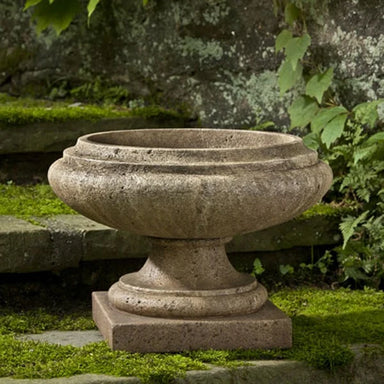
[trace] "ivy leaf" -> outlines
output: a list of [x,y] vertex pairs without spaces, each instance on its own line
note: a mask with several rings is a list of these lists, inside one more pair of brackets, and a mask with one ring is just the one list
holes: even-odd
[[286,47],[287,43],[293,38],[292,33],[291,31],[285,29],[283,30],[282,30],[276,38],[275,47],[275,52],[277,53]]
[[307,34],[302,35],[304,36],[293,38],[288,41],[285,49],[286,55],[286,60],[290,62],[294,70],[297,65],[299,60],[303,58],[311,42],[311,37]]
[[319,110],[321,111],[319,111],[311,122],[311,131],[316,133],[320,133],[325,126],[334,118],[338,115],[348,113],[347,109],[341,106],[335,106],[337,107],[323,108]]
[[384,132],[379,132],[369,137],[364,144],[369,145],[375,144],[377,143],[384,142]]
[[288,264],[286,265],[279,265],[279,270],[282,275],[293,274],[294,272],[294,267]]
[[87,5],[88,17],[88,24],[92,15],[100,1],[101,0],[89,0],[88,7]]
[[42,1],[44,0],[27,0],[25,3],[24,10],[25,10],[31,7],[31,6],[35,6],[36,5]]
[[325,144],[327,148],[341,136],[344,130],[346,120],[348,116],[347,112],[344,114],[340,114],[327,123],[327,125],[325,126],[321,135],[321,139],[324,144]]
[[378,100],[359,104],[352,110],[354,113],[355,119],[362,124],[367,124],[370,128],[374,127],[379,117],[378,114],[377,109],[378,105],[379,105],[384,102],[384,99],[380,99]]
[[313,99],[307,96],[301,96],[294,101],[292,105],[288,108],[288,112],[290,116],[291,122],[291,128],[300,127],[304,127],[310,123],[318,111],[319,108],[317,102]]
[[333,77],[333,68],[329,68],[328,70],[323,73],[315,74],[308,82],[306,86],[306,93],[308,96],[315,97],[320,104],[321,104],[323,96],[325,92],[329,87],[332,81]]
[[357,226],[363,221],[365,220],[369,212],[368,209],[356,218],[352,216],[348,216],[340,223],[339,227],[343,237],[343,245],[342,247],[344,250],[349,240],[353,235]]
[[286,6],[284,10],[285,21],[288,25],[292,26],[295,21],[299,18],[301,12],[299,8],[298,8],[293,4],[289,2]]
[[51,3],[47,0],[43,0],[35,6],[32,16],[37,22],[37,32],[40,33],[45,29],[51,25],[55,30],[57,34],[60,34],[63,30],[67,28],[75,16],[80,10],[80,4],[79,0],[56,0]]
[[300,62],[293,70],[291,63],[285,60],[282,64],[278,72],[278,83],[280,90],[280,95],[282,95],[291,88],[301,79],[302,75],[303,68]]
[[309,149],[317,150],[320,146],[320,136],[316,133],[312,132],[303,137],[303,141],[306,147],[311,148]]
[[253,271],[255,275],[261,275],[265,270],[259,258],[257,258],[254,260],[253,267]]

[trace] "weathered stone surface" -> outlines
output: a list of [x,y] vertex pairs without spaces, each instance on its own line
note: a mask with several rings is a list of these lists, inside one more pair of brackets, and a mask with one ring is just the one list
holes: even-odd
[[12,273],[15,272],[30,272],[48,269],[53,269],[61,267],[65,265],[66,261],[56,257],[52,252],[52,245],[50,241],[50,234],[48,230],[42,227],[37,226],[16,218],[8,216],[0,216],[0,249],[0,271]]
[[56,194],[76,210],[90,218],[116,228],[153,237],[180,239],[199,239],[222,238],[263,229],[289,220],[319,201],[329,187],[332,178],[330,167],[319,161],[316,152],[307,149],[299,138],[294,136],[264,132],[209,129],[158,129],[99,133],[79,138],[76,146],[66,150],[63,157],[52,165],[49,172],[49,180]]
[[[82,232],[77,230],[74,228],[66,225],[64,217],[64,224],[59,218],[51,220],[49,219],[37,219],[49,231],[52,247],[51,256],[56,260],[60,260],[62,264],[57,265],[55,269],[63,269],[69,267],[77,267],[82,258]],[[49,268],[41,269],[42,270],[50,270]]]
[[253,276],[236,271],[228,260],[222,239],[204,240],[178,240],[152,239],[152,249],[145,264],[139,272],[124,275],[108,290],[109,301],[117,308],[127,312],[145,316],[150,316],[166,318],[197,318],[211,316],[220,316],[253,313],[260,309],[267,299],[267,293],[265,288],[256,282]]
[[235,237],[226,246],[227,252],[252,252],[256,250],[261,251],[274,251],[282,249],[288,249],[293,247],[302,246],[325,245],[337,244],[341,239],[341,235],[339,232],[339,223],[340,219],[336,217],[318,216],[308,219],[292,220],[288,222],[257,232],[250,233]]
[[55,217],[36,219],[48,228],[53,239],[55,249],[57,253],[66,252],[73,255],[78,255],[75,259],[84,261],[102,259],[115,259],[131,257],[143,257],[147,255],[150,246],[148,240],[140,236],[126,232],[121,232],[86,218],[80,215],[56,215]]
[[241,316],[232,316],[189,319],[169,319],[140,316],[118,310],[110,305],[106,292],[93,292],[93,317],[98,327],[112,349],[125,350],[133,352],[173,352],[189,350],[209,349],[264,348],[291,348],[291,320],[281,311],[271,303],[267,302],[264,307],[255,313]]
[[[165,105],[187,103],[200,116],[203,126],[220,127],[235,127],[252,126],[264,121],[273,120],[279,129],[288,122],[286,107],[293,95],[280,98],[276,72],[282,58],[274,53],[275,36],[280,31],[279,20],[273,15],[273,2],[236,0],[182,2],[158,0],[143,8],[140,1],[102,2],[92,17],[91,27],[87,28],[85,11],[72,26],[58,38],[51,30],[38,37],[32,27],[28,12],[23,12],[24,0],[3,0],[0,5],[0,90],[16,93],[47,95],[52,87],[62,93],[67,87],[93,81],[98,75],[128,89],[134,98],[155,97]],[[384,96],[382,56],[384,33],[380,17],[382,10],[382,0],[304,1],[307,23],[314,45],[312,59],[326,67],[333,66],[340,82],[337,88],[344,102],[353,105],[360,101]]]

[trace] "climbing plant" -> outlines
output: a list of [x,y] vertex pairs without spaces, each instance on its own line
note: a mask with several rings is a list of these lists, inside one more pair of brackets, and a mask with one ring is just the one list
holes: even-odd
[[[39,34],[41,32],[50,26],[53,27],[57,34],[59,34],[69,26],[77,14],[86,10],[88,17],[88,24],[90,24],[91,17],[101,0],[88,0],[87,7],[83,9],[83,3],[79,0],[26,0],[24,10],[32,8],[32,17],[36,22],[36,27]],[[142,0],[143,6],[146,6],[149,0]]]
[[330,164],[334,173],[334,182],[329,196],[338,204],[347,204],[354,207],[353,213],[346,215],[339,226],[343,237],[343,244],[334,250],[344,280],[352,279],[357,282],[378,286],[384,282],[384,141],[383,122],[379,117],[378,108],[384,103],[384,99],[365,102],[348,109],[339,99],[333,83],[335,69],[323,67],[313,62],[310,55],[311,37],[307,31],[305,10],[300,1],[282,1],[274,0],[276,14],[282,9],[286,27],[278,34],[275,44],[276,53],[283,53],[284,58],[278,72],[281,95],[294,88],[298,94],[288,109],[291,129],[298,128],[307,129],[304,141],[308,147],[319,151],[321,157]]

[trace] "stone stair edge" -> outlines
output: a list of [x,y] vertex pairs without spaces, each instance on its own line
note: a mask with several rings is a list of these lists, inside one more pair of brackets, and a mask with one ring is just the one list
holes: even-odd
[[[78,266],[81,261],[145,257],[150,249],[149,241],[145,237],[116,230],[95,222],[80,215],[59,215],[45,218],[34,218],[34,223],[12,216],[0,216],[0,273],[39,272],[37,271],[55,270]],[[316,216],[303,220],[294,220],[259,232],[255,232],[235,237],[227,246],[227,253],[236,253],[283,250],[299,246],[326,245],[337,244],[340,240],[340,235],[338,231],[338,221],[334,218],[323,216]]]
[[184,127],[186,123],[182,117],[178,118],[167,119],[152,117],[131,116],[133,117],[126,117],[104,118],[94,120],[69,120],[65,121],[32,123],[18,126],[6,125],[0,123],[0,155],[47,152],[60,152],[67,147],[75,144],[77,137],[90,133],[113,130],[146,129],[144,128],[180,128]]

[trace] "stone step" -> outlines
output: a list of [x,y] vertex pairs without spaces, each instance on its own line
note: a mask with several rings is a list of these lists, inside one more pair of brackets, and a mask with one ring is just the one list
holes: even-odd
[[[0,273],[20,273],[59,270],[76,266],[85,261],[130,258],[144,258],[149,252],[149,241],[144,237],[130,233],[115,230],[79,215],[58,215],[47,218],[35,218],[33,223],[11,216],[0,216]],[[339,219],[335,217],[321,215],[303,219],[296,219],[280,225],[262,231],[235,237],[227,246],[227,252],[230,254],[285,250],[294,247],[306,247],[337,244],[341,238],[338,228]]]
[[93,121],[87,120],[71,120],[60,122],[43,122],[26,124],[18,126],[0,124],[0,155],[4,155],[25,153],[60,152],[67,147],[74,145],[78,137],[87,134],[97,132],[113,130],[141,129],[146,128],[173,128],[185,126],[186,122],[183,118],[171,118],[167,119],[147,118],[133,116],[124,118],[104,118]]
[[[7,122],[3,115],[5,110],[0,108],[0,182],[6,182],[10,180],[20,184],[26,184],[46,181],[46,174],[50,165],[61,156],[64,149],[75,144],[78,137],[86,134],[103,131],[155,128],[177,128],[195,125],[188,117],[173,111],[169,111],[156,107],[141,108],[135,112],[120,112],[124,116],[119,117],[119,111],[113,111],[106,113],[106,117],[99,117],[96,111],[103,110],[99,107],[93,106],[96,112],[94,116],[90,115],[88,119],[68,117],[67,119],[59,120],[55,119],[55,102],[51,108],[46,108],[47,114],[41,121],[34,116],[33,109],[27,107],[23,109],[29,117],[24,117],[23,122]],[[75,108],[66,108],[70,111]],[[118,116],[113,116],[114,112]]]

